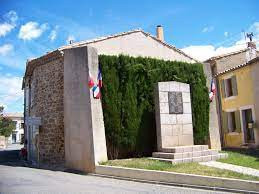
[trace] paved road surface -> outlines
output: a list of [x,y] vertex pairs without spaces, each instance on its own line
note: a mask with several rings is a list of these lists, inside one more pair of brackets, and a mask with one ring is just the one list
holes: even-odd
[[[218,192],[203,190],[188,188],[170,186],[154,184],[143,183],[130,181],[120,180],[109,178],[99,177],[91,175],[82,175],[58,171],[54,171],[31,168],[19,166],[14,165],[16,160],[13,158],[16,152],[8,150],[3,155],[3,151],[0,151],[0,167],[0,193],[22,193],[26,194],[33,193],[182,193],[186,194],[191,193],[224,193],[222,192]],[[10,163],[3,162],[4,160],[3,156],[7,157],[8,160],[14,159],[14,162]],[[20,164],[16,159],[18,165]],[[8,158],[9,152],[10,156]]]

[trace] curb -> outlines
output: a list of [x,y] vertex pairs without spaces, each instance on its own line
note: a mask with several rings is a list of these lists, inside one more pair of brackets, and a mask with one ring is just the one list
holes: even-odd
[[251,192],[256,193],[254,192],[259,192],[259,181],[251,181],[235,179],[214,177],[197,175],[161,171],[127,168],[101,165],[97,165],[95,174],[100,175],[108,176],[114,178],[123,178],[127,180],[130,180],[142,182],[164,184],[169,185],[190,187],[204,189],[208,189],[213,190],[245,192],[247,193]]

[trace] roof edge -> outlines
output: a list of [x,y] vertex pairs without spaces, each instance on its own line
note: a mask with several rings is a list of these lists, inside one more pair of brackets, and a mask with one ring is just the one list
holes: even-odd
[[244,48],[246,49],[243,49],[236,51],[223,54],[212,57],[204,61],[204,62],[208,62],[218,59],[226,57],[237,54],[244,52],[248,50],[248,48]]
[[257,57],[253,59],[246,63],[240,64],[242,65],[238,65],[234,67],[233,67],[221,72],[218,73],[214,76],[216,77],[224,74],[235,70],[243,67],[246,66],[253,64],[255,62],[259,61],[259,57]]

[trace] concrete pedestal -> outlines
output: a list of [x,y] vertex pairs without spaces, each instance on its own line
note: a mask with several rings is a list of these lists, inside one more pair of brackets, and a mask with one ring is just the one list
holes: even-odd
[[107,154],[105,136],[102,108],[100,99],[94,99],[93,96],[92,91],[88,86],[88,77],[90,72],[94,80],[97,80],[98,64],[98,57],[96,49],[89,47],[76,48],[68,49],[64,51],[64,118],[65,140],[65,153],[66,167],[86,172],[95,172],[95,165],[99,162],[107,160]]

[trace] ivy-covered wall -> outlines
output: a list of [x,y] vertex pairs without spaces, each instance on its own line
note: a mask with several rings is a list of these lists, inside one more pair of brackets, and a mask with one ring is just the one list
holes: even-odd
[[99,63],[102,70],[103,81],[102,94],[102,102],[104,117],[105,129],[108,153],[110,159],[130,157],[149,156],[152,152],[156,150],[156,133],[155,116],[154,97],[153,93],[154,89],[154,84],[161,81],[177,81],[190,84],[191,88],[191,94],[194,134],[194,138],[195,144],[202,144],[207,143],[208,139],[209,119],[209,105],[208,90],[206,86],[206,79],[203,70],[202,64],[194,64],[172,61],[167,61],[149,58],[140,57],[136,58],[122,55],[118,56],[111,56],[99,55]]

